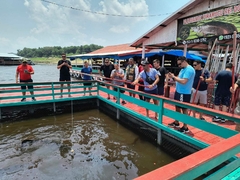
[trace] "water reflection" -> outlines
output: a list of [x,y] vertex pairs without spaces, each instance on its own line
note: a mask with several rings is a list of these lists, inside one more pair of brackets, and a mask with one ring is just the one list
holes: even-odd
[[[142,139],[137,135],[131,132],[97,110],[93,110],[74,114],[56,116],[13,123],[4,124],[1,126],[0,145],[0,176],[2,180],[17,179],[93,179],[132,179],[140,175],[155,169],[174,160],[168,156],[157,148]],[[27,142],[22,146],[23,139]],[[31,140],[31,143],[25,140]]]

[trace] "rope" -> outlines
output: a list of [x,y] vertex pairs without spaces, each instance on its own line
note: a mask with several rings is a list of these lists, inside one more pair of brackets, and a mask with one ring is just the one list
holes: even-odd
[[[133,83],[125,80],[121,80],[117,79],[109,78],[103,76],[90,74],[84,73],[78,73],[80,74],[89,76],[94,77],[96,77],[100,79],[101,78],[106,80],[113,81],[122,82],[126,84],[131,84]],[[138,84],[135,85],[143,87],[148,87],[148,85],[143,85],[138,83]],[[107,83],[105,84],[109,84],[111,83]],[[98,79],[97,81],[99,81]]]
[[46,0],[39,0],[41,1],[61,7],[70,9],[80,11],[87,13],[97,14],[102,15],[108,16],[123,17],[129,17],[133,18],[146,17],[154,17],[166,15],[173,14],[171,13],[167,13],[152,15],[126,15],[116,14],[112,14],[100,12],[88,10],[78,8],[70,6],[68,6],[60,4]]

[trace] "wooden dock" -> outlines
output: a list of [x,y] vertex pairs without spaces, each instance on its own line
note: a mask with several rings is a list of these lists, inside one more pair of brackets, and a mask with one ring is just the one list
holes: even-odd
[[[217,143],[223,140],[224,139],[220,137],[201,130],[195,127],[189,126],[190,131],[187,135],[195,138],[210,145]],[[19,103],[21,99],[22,98],[14,99],[5,99],[1,100],[4,97],[18,96],[20,97],[21,96],[21,92],[7,93],[1,93],[6,90],[8,91],[11,89],[1,88],[0,90],[0,102],[3,106],[4,103]],[[43,87],[37,86],[36,86],[34,90],[35,90],[36,99],[37,99],[36,103],[38,103],[38,101],[42,101],[52,99],[52,96],[48,95],[52,92],[49,90],[45,90],[43,91],[39,90]],[[218,123],[212,122],[212,117],[205,114],[204,118],[205,118],[207,122],[213,123],[226,128],[233,130],[235,130],[235,126],[236,126],[235,122],[229,121],[228,121],[224,123]],[[146,109],[135,104],[127,102],[124,106],[136,112],[145,116],[146,115],[145,110]],[[84,88],[72,88],[71,90],[72,94],[70,99],[72,99],[84,96],[83,89]],[[56,90],[55,93],[54,99],[60,99],[65,100],[69,99],[67,92],[67,89],[64,89],[65,94],[63,98],[60,98],[60,90]],[[169,123],[173,122],[173,119],[165,116],[163,117],[163,121],[162,123],[167,126]],[[175,110],[175,107],[172,105],[164,103],[164,108]],[[170,97],[172,100],[174,93],[175,90],[172,86],[170,93]],[[99,95],[107,99],[107,94],[103,92],[99,92]],[[154,113],[150,111],[150,117],[154,121],[156,121]],[[12,90],[20,90],[20,88],[13,87]],[[116,102],[115,101],[112,95],[110,101]],[[31,97],[27,97],[27,101],[31,101]],[[96,94],[98,93],[94,92],[92,94],[93,96],[98,95]],[[60,86],[57,87],[55,86],[56,89],[60,88]],[[92,90],[96,90],[95,86]],[[28,91],[26,95],[30,95]],[[86,96],[90,93],[86,92]],[[126,95],[128,95],[128,92],[125,92]],[[48,94],[44,97],[43,94]],[[73,84],[73,87],[77,85]],[[138,95],[136,95],[136,98],[138,98]],[[24,103],[26,102],[22,102],[20,103]],[[47,85],[45,88],[48,87]],[[79,93],[82,92],[81,94]],[[181,122],[180,125],[182,124]]]

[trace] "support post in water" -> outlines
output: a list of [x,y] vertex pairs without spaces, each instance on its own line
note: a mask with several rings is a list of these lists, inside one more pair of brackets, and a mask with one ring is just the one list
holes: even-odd
[[54,114],[56,111],[56,106],[54,101],[53,103],[53,108]]
[[[120,89],[118,86],[117,91],[117,99],[116,97],[117,101],[117,104],[120,104]],[[118,108],[117,111],[117,115],[116,116],[118,117],[116,117],[119,121],[120,117],[120,113]]]
[[158,129],[157,136],[157,144],[160,145],[161,145],[162,141],[162,130],[160,129]]

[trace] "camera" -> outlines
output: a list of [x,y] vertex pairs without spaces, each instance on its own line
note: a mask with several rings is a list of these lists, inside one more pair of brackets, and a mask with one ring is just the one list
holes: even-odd
[[153,80],[149,77],[147,77],[146,80],[146,82],[150,84],[150,85],[154,83],[156,81],[154,80]]

